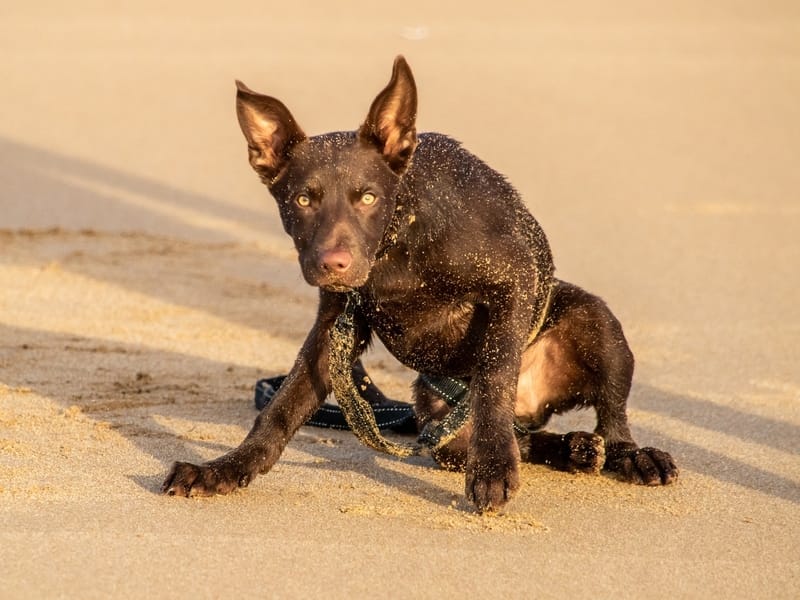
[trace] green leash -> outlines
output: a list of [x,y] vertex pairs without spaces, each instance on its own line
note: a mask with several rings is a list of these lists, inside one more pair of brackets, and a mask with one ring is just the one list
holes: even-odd
[[354,355],[355,337],[354,313],[361,301],[358,292],[352,291],[348,293],[346,305],[342,313],[335,322],[330,332],[331,342],[329,361],[329,370],[334,394],[349,426],[361,442],[376,450],[399,457],[417,456],[442,447],[454,439],[469,418],[469,404],[468,393],[463,396],[441,422],[428,424],[420,435],[417,444],[398,443],[384,437],[379,431],[371,405],[361,395],[352,377],[352,359]]

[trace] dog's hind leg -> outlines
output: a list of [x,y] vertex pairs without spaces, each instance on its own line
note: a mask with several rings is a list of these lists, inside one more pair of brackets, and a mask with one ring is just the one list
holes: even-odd
[[673,482],[678,477],[678,470],[672,458],[667,452],[651,447],[639,448],[632,436],[628,423],[626,408],[634,371],[634,358],[618,320],[602,300],[574,286],[566,289],[568,298],[561,322],[571,331],[570,336],[574,344],[575,354],[585,370],[583,397],[586,404],[594,405],[597,415],[596,434],[602,437],[605,443],[606,459],[604,469],[614,473],[624,480],[645,485],[661,485]]
[[647,485],[665,485],[677,480],[678,470],[672,458],[668,453],[653,447],[640,448],[633,439],[627,420],[627,401],[631,387],[634,365],[634,359],[625,338],[620,324],[602,300],[586,293],[588,307],[598,324],[593,331],[595,337],[593,358],[585,361],[593,366],[592,389],[588,395],[597,412],[597,424],[595,432],[605,440],[606,460],[604,469],[614,473],[625,481]]
[[[554,293],[550,314],[544,329],[525,353],[518,386],[517,415],[532,424],[533,432],[519,441],[523,460],[569,471],[593,472],[602,467],[629,482],[650,485],[668,484],[677,478],[678,470],[669,454],[654,448],[639,448],[633,439],[627,420],[626,405],[633,377],[634,359],[618,321],[601,299],[571,284],[560,281]],[[552,414],[590,406],[596,408],[597,424],[594,434],[578,431],[562,435],[540,431]]]
[[627,421],[626,407],[627,391],[623,396],[617,389],[605,387],[595,405],[598,419],[596,433],[604,438],[606,446],[606,457],[605,470],[612,472],[624,480],[634,483],[649,485],[666,485],[676,480],[679,472],[670,454],[657,448],[649,447],[640,448],[633,439]]
[[605,447],[603,438],[596,434],[580,431],[561,434],[544,431],[534,431],[518,436],[522,460],[534,464],[543,464],[558,470],[570,472],[599,473],[605,463]]

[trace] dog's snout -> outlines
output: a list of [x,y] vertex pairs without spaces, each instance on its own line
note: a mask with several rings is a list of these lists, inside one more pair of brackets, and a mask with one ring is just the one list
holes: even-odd
[[325,251],[320,254],[319,261],[319,265],[322,270],[331,273],[339,274],[344,273],[349,269],[353,261],[353,257],[349,250],[336,248],[332,250]]

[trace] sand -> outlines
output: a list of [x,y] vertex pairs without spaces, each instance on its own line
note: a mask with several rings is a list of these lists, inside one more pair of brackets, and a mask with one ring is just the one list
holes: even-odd
[[[125,11],[100,2],[12,2],[0,12],[0,598],[186,597],[424,597],[793,598],[800,596],[800,168],[800,10],[794,2],[674,2],[646,8],[640,3],[402,3],[290,3],[140,2]],[[671,451],[682,469],[679,483],[663,489],[629,486],[606,476],[569,475],[525,464],[521,490],[502,516],[478,516],[463,499],[463,476],[438,470],[428,458],[397,460],[360,446],[350,434],[303,427],[272,472],[231,496],[191,500],[162,497],[157,490],[172,460],[207,460],[237,445],[255,418],[251,394],[255,379],[287,371],[315,314],[315,291],[302,282],[290,240],[282,232],[273,202],[250,170],[233,110],[234,78],[283,99],[310,134],[356,127],[387,79],[396,53],[406,54],[420,89],[419,129],[448,132],[509,177],[543,225],[552,244],[559,275],[605,297],[623,323],[638,362],[629,411],[637,440]],[[378,347],[365,361],[371,374],[392,398],[408,398],[412,375]],[[591,414],[559,420],[555,428],[592,427]]]

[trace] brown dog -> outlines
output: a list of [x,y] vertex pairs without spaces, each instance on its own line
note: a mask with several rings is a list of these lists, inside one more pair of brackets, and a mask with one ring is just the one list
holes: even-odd
[[[162,487],[165,493],[184,496],[228,493],[270,469],[294,434],[331,392],[328,364],[330,327],[344,307],[345,291],[356,289],[363,300],[356,313],[357,347],[363,352],[374,333],[404,365],[432,377],[455,377],[468,384],[471,420],[460,436],[434,455],[441,465],[466,469],[466,493],[480,511],[503,506],[519,486],[518,464],[521,459],[568,470],[597,471],[603,467],[630,481],[653,485],[671,483],[679,474],[671,457],[661,450],[637,447],[627,425],[626,404],[633,372],[633,358],[618,321],[600,298],[554,278],[551,251],[543,232],[508,181],[446,135],[416,133],[417,94],[411,71],[402,56],[397,58],[389,84],[375,99],[360,130],[307,137],[281,101],[253,92],[239,82],[236,107],[252,165],[277,201],[284,228],[294,241],[305,280],[321,289],[318,316],[285,383],[238,448],[202,466],[176,462]],[[597,411],[597,432],[559,435],[539,430],[553,413],[592,405]],[[415,385],[416,411],[421,422],[442,418],[451,408],[421,377]],[[528,428],[515,435],[515,419]]]

